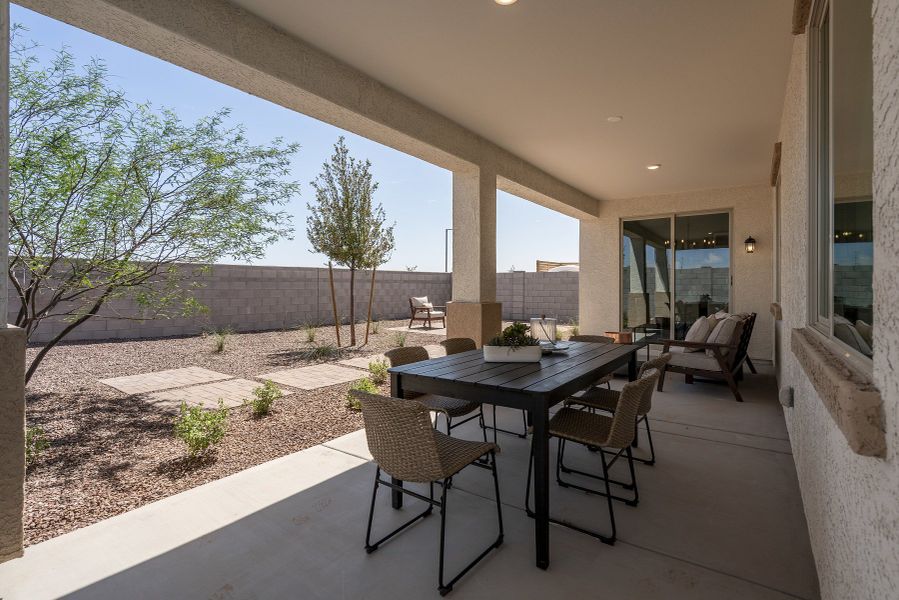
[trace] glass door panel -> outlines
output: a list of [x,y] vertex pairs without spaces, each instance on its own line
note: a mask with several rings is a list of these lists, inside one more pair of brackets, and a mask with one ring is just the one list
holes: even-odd
[[675,284],[674,297],[675,301],[674,330],[675,339],[683,339],[692,324],[700,317],[705,317],[722,310],[729,311],[730,277],[729,213],[676,216],[675,221]]
[[621,307],[623,328],[638,331],[659,331],[663,337],[670,335],[671,319],[671,221],[667,218],[623,221],[622,250],[622,298]]

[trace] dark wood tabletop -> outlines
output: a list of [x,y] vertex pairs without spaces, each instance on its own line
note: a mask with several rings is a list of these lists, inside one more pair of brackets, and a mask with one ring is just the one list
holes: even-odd
[[[548,432],[549,409],[571,395],[627,364],[629,380],[636,379],[636,353],[646,343],[622,344],[603,344],[572,341],[566,351],[543,356],[539,363],[489,363],[484,361],[482,350],[474,350],[411,364],[390,368],[392,396],[401,398],[406,391],[429,393],[477,402],[526,410],[533,428],[533,434],[536,565],[545,569],[549,563],[549,455]],[[401,493],[395,491],[393,503],[395,508],[401,507]]]

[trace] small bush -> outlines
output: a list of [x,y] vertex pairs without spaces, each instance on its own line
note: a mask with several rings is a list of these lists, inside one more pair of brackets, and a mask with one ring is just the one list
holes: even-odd
[[352,385],[346,397],[347,403],[347,407],[353,410],[358,411],[362,409],[361,402],[352,393],[353,390],[357,390],[375,394],[379,391],[376,386],[370,379],[366,378],[357,381]]
[[42,453],[50,447],[50,443],[46,436],[45,431],[40,427],[28,427],[26,430],[26,443],[25,447],[26,467],[32,466],[38,459]]
[[317,332],[317,328],[311,324],[303,324],[303,331],[305,332],[306,342],[311,343],[315,342]]
[[561,330],[562,329],[557,328],[555,332],[555,341],[562,341],[563,339],[563,334]]
[[372,334],[378,334],[380,330],[380,322],[378,321],[372,321],[370,330]]
[[183,401],[180,408],[180,414],[175,423],[175,435],[186,444],[189,457],[194,458],[202,454],[208,449],[222,440],[225,434],[228,411],[220,399],[218,410],[207,410],[198,405],[188,407]]
[[244,403],[250,406],[253,416],[260,417],[268,414],[274,401],[283,397],[283,391],[272,381],[266,380],[263,385],[258,387],[253,390],[253,399],[248,400]]
[[571,327],[569,337],[574,336],[580,335],[579,330],[579,325],[575,325]]
[[323,344],[309,348],[302,353],[302,358],[308,360],[319,360],[340,356],[340,349],[332,344]]
[[233,332],[230,328],[225,328],[216,330],[212,331],[213,347],[213,351],[216,353],[223,353],[226,349]]
[[393,339],[393,343],[395,347],[404,347],[406,342],[407,336],[406,332],[398,331],[394,333]]
[[368,368],[370,373],[369,377],[374,384],[380,385],[386,382],[388,374],[389,363],[384,359],[377,359],[369,362]]

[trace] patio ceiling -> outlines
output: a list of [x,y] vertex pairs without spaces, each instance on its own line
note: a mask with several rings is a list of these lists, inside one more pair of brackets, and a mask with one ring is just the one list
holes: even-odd
[[[238,5],[431,108],[595,197],[613,199],[696,189],[764,183],[769,173],[771,149],[777,135],[791,47],[791,2],[780,0],[703,0],[671,2],[570,0],[561,3],[524,0],[504,8],[489,0],[461,0],[445,2],[351,0],[297,3],[290,0],[231,0]],[[650,173],[645,166],[661,162],[662,169]],[[623,115],[621,123],[608,123],[607,116]]]

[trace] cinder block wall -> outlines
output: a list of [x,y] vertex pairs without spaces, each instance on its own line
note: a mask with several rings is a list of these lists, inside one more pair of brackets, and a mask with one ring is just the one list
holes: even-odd
[[[139,314],[138,307],[132,301],[115,301],[98,317],[82,325],[65,339],[71,341],[140,338],[194,335],[206,329],[228,327],[240,332],[292,328],[308,323],[329,325],[333,320],[327,268],[213,265],[208,272],[198,277],[194,297],[208,309],[208,314],[191,317],[140,321],[111,318],[113,314]],[[578,311],[578,273],[531,273],[517,272],[497,274],[497,300],[503,303],[503,319],[522,319],[543,314],[567,322],[576,318]],[[409,296],[428,296],[434,304],[443,305],[451,299],[452,281],[450,273],[436,272],[377,271],[373,315],[375,319],[400,319],[409,317]],[[350,276],[348,269],[335,269],[334,274],[339,314],[343,321],[348,320]],[[367,309],[371,273],[359,270],[356,274],[356,320],[364,320]],[[52,320],[42,324],[30,341],[41,342],[49,340],[66,325],[63,320]],[[10,323],[19,307],[16,296],[10,295]]]

